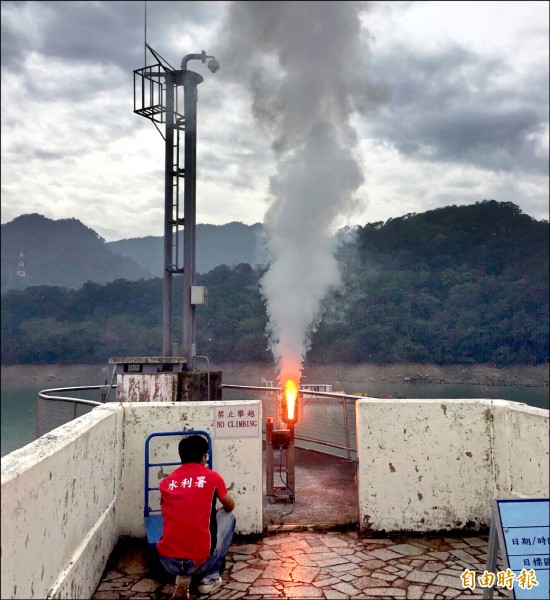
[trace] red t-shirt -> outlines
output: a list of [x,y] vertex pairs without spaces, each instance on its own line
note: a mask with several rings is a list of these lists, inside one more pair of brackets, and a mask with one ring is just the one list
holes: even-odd
[[157,545],[158,552],[163,556],[182,559],[192,559],[197,566],[209,557],[215,548],[217,539],[216,499],[224,499],[228,491],[222,477],[216,472],[198,463],[185,463],[160,482],[159,489],[161,496],[161,508],[163,519],[163,529],[162,536]]

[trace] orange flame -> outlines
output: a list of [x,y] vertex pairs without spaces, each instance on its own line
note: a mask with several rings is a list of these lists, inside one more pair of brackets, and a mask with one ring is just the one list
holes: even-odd
[[297,383],[293,380],[290,379],[285,382],[284,387],[284,394],[286,401],[287,417],[288,421],[292,422],[296,420],[296,403],[298,391],[298,387]]

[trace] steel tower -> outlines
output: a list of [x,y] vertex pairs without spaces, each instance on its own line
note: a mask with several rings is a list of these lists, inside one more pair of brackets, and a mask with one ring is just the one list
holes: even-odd
[[[207,56],[205,52],[186,55],[182,60],[181,69],[175,69],[147,44],[157,63],[134,71],[134,112],[151,120],[164,138],[165,144],[164,245],[163,302],[163,356],[175,356],[172,341],[172,275],[183,275],[183,355],[189,368],[193,366],[196,355],[195,336],[195,305],[204,303],[204,289],[195,286],[196,254],[196,156],[197,122],[197,86],[204,80],[201,75],[187,69],[187,63],[191,60],[201,60],[203,64],[208,60],[208,67],[214,74],[219,68],[219,64],[213,56]],[[180,204],[180,185],[182,181],[184,190],[183,213]],[[181,89],[183,89],[183,113],[181,107]],[[181,140],[182,136],[185,150],[181,153]],[[158,124],[164,124],[164,135]]]

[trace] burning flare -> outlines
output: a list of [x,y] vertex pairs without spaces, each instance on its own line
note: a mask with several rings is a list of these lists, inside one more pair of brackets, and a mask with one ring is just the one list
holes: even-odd
[[297,383],[293,380],[290,379],[285,382],[284,387],[284,393],[286,408],[286,417],[289,422],[294,422],[296,419],[296,403],[298,391],[298,387]]

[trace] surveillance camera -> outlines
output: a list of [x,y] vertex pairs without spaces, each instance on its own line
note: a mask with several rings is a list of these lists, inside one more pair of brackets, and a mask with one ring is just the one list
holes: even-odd
[[220,67],[219,62],[214,58],[209,61],[207,66],[212,73],[215,73]]

